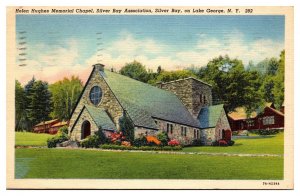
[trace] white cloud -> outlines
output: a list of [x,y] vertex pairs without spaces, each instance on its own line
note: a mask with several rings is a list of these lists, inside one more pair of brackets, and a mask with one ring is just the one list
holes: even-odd
[[[278,57],[282,49],[284,49],[284,44],[270,39],[262,39],[251,42],[247,42],[243,34],[234,29],[231,34],[229,32],[225,38],[214,37],[203,33],[198,35],[198,40],[195,45],[186,50],[179,51],[175,45],[169,45],[160,42],[152,38],[146,38],[140,39],[127,32],[123,32],[119,38],[113,42],[102,52],[101,63],[105,64],[109,68],[113,67],[118,70],[126,63],[136,60],[144,64],[146,67],[155,71],[159,65],[168,70],[172,70],[181,69],[193,65],[198,67],[206,65],[208,61],[220,55],[224,55],[228,54],[231,58],[240,58],[246,66],[251,59],[256,63],[266,58]],[[16,66],[16,78],[22,81],[28,81],[34,74],[37,78],[53,82],[59,80],[64,76],[79,75],[85,81],[91,69],[92,65],[98,62],[99,58],[96,53],[86,60],[83,66],[77,63],[80,58],[80,45],[78,41],[71,39],[64,42],[64,47],[58,46],[50,48],[44,44],[39,44],[34,46],[31,52],[31,57],[27,62],[28,66],[22,67]]]

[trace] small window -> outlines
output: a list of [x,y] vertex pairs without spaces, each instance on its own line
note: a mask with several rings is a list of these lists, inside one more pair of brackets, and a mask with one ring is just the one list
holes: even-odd
[[263,117],[263,125],[270,125],[275,124],[275,121],[274,116],[265,116],[267,117]]
[[204,94],[203,99],[204,104],[206,104],[206,96]]
[[200,94],[200,102],[201,104],[203,100],[202,99],[202,94]]
[[185,127],[181,126],[181,136],[184,136],[184,128]]
[[173,124],[167,123],[167,133],[173,134]]
[[157,126],[158,122],[158,121],[156,120],[154,121]]
[[197,138],[197,133],[195,128],[194,131],[194,138]]
[[187,127],[184,127],[184,136],[187,136]]

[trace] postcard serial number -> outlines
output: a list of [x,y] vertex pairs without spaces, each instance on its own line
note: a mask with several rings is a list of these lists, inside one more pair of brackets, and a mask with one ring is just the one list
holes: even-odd
[[263,182],[263,185],[274,185],[272,186],[276,185],[277,186],[281,184],[278,182]]

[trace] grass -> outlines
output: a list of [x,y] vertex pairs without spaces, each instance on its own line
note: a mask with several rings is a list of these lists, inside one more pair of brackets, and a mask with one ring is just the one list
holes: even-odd
[[54,135],[46,134],[39,134],[28,132],[15,132],[15,145],[24,146],[47,146],[47,139],[50,138],[54,137]]
[[283,179],[283,157],[248,157],[226,156],[188,155],[139,153],[125,152],[109,152],[89,150],[77,149],[16,149],[16,178],[74,178],[97,179],[245,179],[249,180],[256,179]]
[[211,146],[189,147],[185,147],[182,151],[189,152],[200,152],[221,153],[233,153],[254,154],[281,154],[281,156],[284,152],[284,133],[280,133],[274,136],[266,136],[254,137],[254,139],[251,139],[251,137],[247,138],[239,139],[235,139],[235,143],[233,146],[227,147],[216,147]]

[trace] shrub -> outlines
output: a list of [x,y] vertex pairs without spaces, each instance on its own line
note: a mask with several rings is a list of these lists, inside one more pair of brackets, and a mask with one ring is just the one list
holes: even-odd
[[228,146],[228,143],[224,140],[219,140],[218,142],[219,146]]
[[134,139],[134,126],[129,116],[125,113],[124,113],[122,118],[119,119],[119,122],[120,128],[124,136],[126,137],[128,141],[132,142]]
[[146,140],[147,140],[149,146],[160,145],[161,144],[161,140],[160,142],[155,136],[146,136]]
[[126,136],[124,136],[122,132],[117,132],[113,133],[109,136],[110,142],[111,143],[119,145],[121,145],[122,141],[126,141]]
[[106,138],[105,134],[103,132],[101,126],[98,131],[93,134],[95,135],[91,135],[87,137],[87,138],[80,142],[80,146],[86,148],[98,148],[100,144],[104,144],[109,142],[108,138]]
[[277,134],[283,130],[277,129],[270,129],[268,130],[252,130],[248,132],[253,133],[259,135],[273,135]]
[[138,147],[142,146],[146,146],[147,145],[147,141],[146,137],[140,137],[142,138],[138,138],[133,141],[133,145]]
[[231,140],[228,142],[228,146],[233,146],[235,142],[236,141]]
[[167,133],[165,132],[160,132],[162,133],[157,134],[157,138],[160,142],[161,140],[161,145],[164,146],[168,145],[169,140],[170,140]]
[[57,144],[61,143],[68,140],[69,139],[67,134],[66,134],[63,132],[58,132],[56,136],[53,137],[48,139],[47,142],[47,147],[50,148],[55,148]]
[[194,139],[192,142],[192,146],[202,146],[201,140],[199,139]]
[[170,146],[179,146],[180,144],[178,140],[174,139],[173,139],[169,141],[168,144]]
[[88,136],[87,138],[80,142],[80,146],[86,148],[98,148],[100,143],[99,140],[98,136],[96,135],[90,135],[92,136]]
[[121,144],[123,146],[131,146],[131,143],[127,141],[122,141]]
[[66,126],[64,126],[60,128],[59,129],[58,131],[63,133],[68,134],[68,127]]

